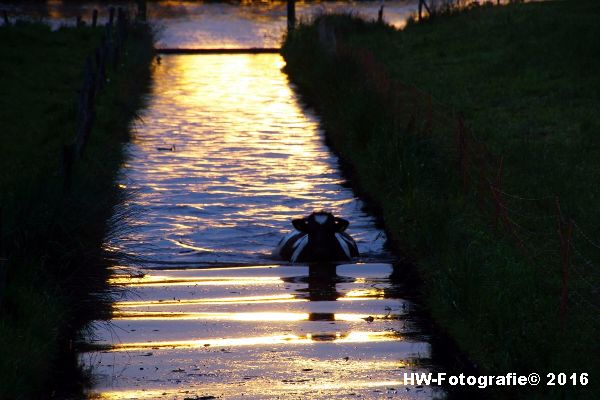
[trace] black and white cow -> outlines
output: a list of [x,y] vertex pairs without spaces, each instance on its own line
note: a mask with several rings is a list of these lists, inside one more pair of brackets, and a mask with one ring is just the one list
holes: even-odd
[[284,237],[274,251],[274,255],[293,262],[344,261],[359,256],[358,248],[351,236],[344,232],[350,223],[346,220],[325,211],[317,211],[304,218],[291,220],[296,231],[291,233]]

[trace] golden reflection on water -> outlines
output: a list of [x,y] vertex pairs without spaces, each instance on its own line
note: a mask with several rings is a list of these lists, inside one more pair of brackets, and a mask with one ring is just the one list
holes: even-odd
[[347,333],[338,333],[309,334],[301,335],[290,334],[267,336],[232,338],[220,338],[189,340],[169,341],[135,342],[117,344],[111,347],[111,351],[133,351],[149,349],[180,349],[184,348],[189,349],[204,348],[214,346],[228,347],[247,346],[274,345],[282,344],[293,345],[311,344],[316,342],[351,343],[382,342],[403,340],[398,333],[390,331],[351,331]]
[[154,286],[152,285],[167,286],[196,285],[253,285],[276,284],[284,283],[282,279],[278,277],[247,277],[243,276],[235,277],[174,277],[155,275],[146,275],[142,277],[136,277],[126,276],[109,278],[108,282],[112,285],[141,286]]
[[338,300],[343,301],[349,301],[357,299],[383,299],[385,291],[381,289],[371,288],[367,289],[357,289],[351,290],[345,293],[343,297],[338,298]]
[[[167,73],[179,82],[186,82],[185,87],[176,83],[170,87],[161,87],[162,95],[171,102],[171,109],[185,111],[188,122],[202,125],[198,135],[186,131],[186,143],[173,154],[176,165],[168,162],[151,166],[165,180],[179,176],[182,163],[196,163],[200,160],[211,160],[210,168],[194,171],[199,178],[224,168],[228,180],[222,185],[209,187],[193,185],[189,189],[209,189],[210,193],[236,196],[257,195],[313,196],[320,191],[316,185],[323,183],[314,177],[333,171],[331,166],[324,162],[314,162],[315,154],[320,155],[324,150],[315,133],[317,126],[315,121],[306,120],[296,102],[292,100],[289,86],[278,76],[273,78],[268,71],[279,70],[285,65],[281,55],[252,55],[168,57],[156,74]],[[251,217],[259,210],[255,207],[245,207],[238,215]],[[257,75],[240,71],[265,71],[265,75]],[[219,115],[219,120],[212,126],[214,115]],[[222,222],[218,220],[205,220],[207,224]],[[291,126],[282,126],[282,121],[289,121]],[[166,189],[158,183],[156,190]],[[153,142],[146,141],[150,146],[155,146]],[[194,115],[193,110],[198,110],[199,115]]]
[[328,320],[336,321],[355,322],[368,320],[387,319],[392,318],[388,315],[377,315],[346,313],[315,313],[293,312],[243,312],[239,313],[227,312],[163,312],[141,311],[116,311],[113,315],[113,320],[219,320],[242,321],[308,321],[319,317],[323,315]]
[[212,304],[216,305],[231,304],[265,303],[280,303],[303,302],[308,302],[308,299],[297,298],[291,294],[281,294],[277,295],[247,296],[234,297],[216,298],[168,300],[133,301],[115,302],[114,305],[117,309],[132,307],[138,307],[149,306],[154,307],[178,305],[208,305]]
[[[325,206],[337,214],[352,215],[353,228],[362,233],[372,228],[369,217],[357,212],[358,206],[351,193],[343,191],[334,161],[322,142],[316,119],[302,110],[280,68],[284,65],[280,55],[234,56],[165,56],[156,69],[153,93],[143,131],[132,144],[132,159],[125,171],[128,189],[137,192],[131,202],[144,211],[135,235],[119,239],[114,248],[147,260],[186,265],[229,265],[253,263],[248,254],[270,252],[293,216]],[[385,378],[396,379],[397,370],[405,365],[390,360],[411,358],[412,344],[392,315],[386,314],[395,303],[383,300],[389,281],[362,271],[356,274],[371,277],[350,279],[321,288],[297,276],[293,280],[289,269],[262,265],[251,271],[242,268],[155,270],[144,268],[148,275],[114,275],[109,284],[124,286],[141,297],[115,303],[114,324],[118,340],[109,327],[96,343],[102,362],[94,366],[111,379],[103,383],[101,399],[143,398],[187,398],[177,389],[197,385],[212,391],[218,386],[236,391],[235,396],[248,391],[261,394],[265,382],[286,395],[290,386],[267,375],[297,378],[295,370],[310,369],[318,365],[334,372],[315,382],[327,390],[327,381],[363,388],[371,376],[375,386]],[[206,370],[217,374],[216,381],[193,374],[181,374],[182,382],[172,380],[174,371],[189,370],[190,359],[206,364]],[[242,381],[250,365],[263,365],[260,381]],[[298,354],[273,363],[273,350]],[[256,263],[271,263],[261,255]],[[237,347],[230,352],[220,352],[226,347]],[[342,363],[346,374],[335,369]],[[115,368],[125,367],[116,377]],[[137,384],[149,390],[134,390]],[[294,275],[307,274],[293,269]]]
[[92,395],[90,399],[116,400],[127,399],[154,399],[163,398],[165,394],[174,395],[180,394],[183,395],[187,394],[183,390],[171,391],[163,389],[158,390],[142,389],[137,389],[135,390],[104,391],[103,392]]
[[286,64],[279,54],[235,55],[165,55],[154,73],[152,98],[143,120],[143,131],[131,144],[131,158],[123,173],[125,186],[134,193],[129,206],[143,213],[143,218],[135,218],[133,234],[115,239],[105,248],[150,260],[232,264],[269,262],[268,257],[282,235],[292,229],[290,222],[292,218],[323,208],[352,218],[352,232],[363,252],[376,254],[383,243],[379,235],[371,241],[373,220],[360,210],[360,203],[349,189],[340,185],[344,181],[337,170],[335,158],[324,144],[317,118],[302,106],[281,69]]

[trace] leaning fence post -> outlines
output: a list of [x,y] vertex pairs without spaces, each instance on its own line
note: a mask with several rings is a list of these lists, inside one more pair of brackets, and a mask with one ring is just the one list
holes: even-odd
[[93,9],[92,16],[92,27],[94,27],[94,29],[97,25],[98,11],[97,9]]

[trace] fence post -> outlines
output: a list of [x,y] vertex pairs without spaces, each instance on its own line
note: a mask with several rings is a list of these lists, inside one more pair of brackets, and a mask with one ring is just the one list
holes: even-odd
[[422,11],[423,7],[425,8],[429,15],[431,15],[431,11],[425,0],[419,0],[418,9],[418,20],[421,21],[422,19]]
[[6,26],[10,25],[10,23],[7,12],[6,10],[3,10],[3,15],[4,25]]
[[288,33],[289,33],[293,32],[296,23],[295,8],[295,0],[287,0],[287,23]]
[[384,5],[381,5],[379,9],[378,14],[377,22],[380,24],[384,23],[383,22],[383,15]]
[[94,29],[97,25],[98,11],[97,9],[93,9],[92,16],[92,27],[94,27]]
[[76,20],[76,27],[79,28],[83,26],[83,21],[81,15],[77,15]]

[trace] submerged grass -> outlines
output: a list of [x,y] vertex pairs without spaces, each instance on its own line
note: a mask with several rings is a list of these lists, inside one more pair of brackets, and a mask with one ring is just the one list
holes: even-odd
[[68,193],[64,192],[61,165],[63,145],[71,142],[75,134],[77,92],[82,87],[84,62],[100,42],[104,28],[62,28],[54,31],[42,24],[19,23],[0,27],[0,120],[2,127],[0,134],[0,176],[2,219],[0,233],[6,264],[6,289],[0,296],[0,398],[13,399],[50,397],[50,388],[78,387],[78,378],[73,375],[76,362],[71,343],[75,333],[91,319],[104,311],[98,294],[103,292],[107,269],[102,260],[102,238],[106,231],[106,221],[120,195],[114,180],[123,158],[123,142],[129,138],[131,124],[143,102],[143,94],[148,88],[152,55],[152,35],[147,26],[133,25],[118,69],[108,71],[107,85],[96,101],[96,120],[83,156],[74,165],[72,188]]
[[[598,45],[600,6],[594,1],[562,1],[492,7],[477,7],[447,13],[398,31],[381,24],[365,22],[349,16],[325,16],[301,26],[286,39],[283,52],[287,62],[286,70],[309,104],[318,110],[333,148],[352,166],[359,188],[375,201],[397,246],[417,261],[424,280],[429,307],[434,318],[485,373],[496,374],[538,372],[546,383],[546,373],[590,373],[590,378],[599,374],[598,356],[582,358],[582,354],[598,354],[600,248],[576,234],[571,251],[568,310],[564,324],[560,318],[561,266],[554,195],[560,197],[561,209],[591,240],[600,238],[600,209],[596,206],[600,193],[600,139],[600,49]],[[455,109],[464,113],[468,128],[495,154],[504,157],[502,190],[519,196],[505,198],[509,214],[519,225],[517,231],[531,253],[524,254],[508,232],[493,228],[494,211],[487,205],[480,209],[477,189],[463,190],[455,143]],[[365,49],[374,54],[375,62],[389,72],[393,81],[412,85],[433,95],[433,132],[425,134],[420,124],[389,105],[411,100],[396,92],[388,99],[379,88],[388,84],[375,68],[371,77],[365,75],[361,57]],[[509,389],[496,393],[532,398],[591,398],[598,393],[598,383],[591,378],[587,386],[575,385]]]

